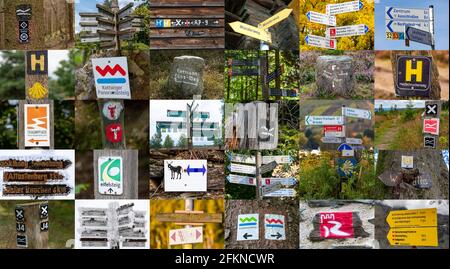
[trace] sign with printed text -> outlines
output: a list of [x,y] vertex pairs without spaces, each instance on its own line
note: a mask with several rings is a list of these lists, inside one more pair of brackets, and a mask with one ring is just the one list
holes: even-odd
[[207,160],[164,160],[164,191],[169,192],[207,192]]
[[268,178],[262,178],[261,181],[261,186],[278,184],[279,183],[284,186],[293,186],[297,184],[297,180],[295,177],[281,178],[270,177]]
[[345,137],[345,130],[344,132],[345,127],[342,125],[325,125],[323,128],[324,136],[327,137]]
[[331,15],[321,13],[313,11],[309,11],[306,15],[308,21],[315,23],[327,25],[332,26],[336,26],[336,17]]
[[266,29],[286,19],[290,15],[293,10],[291,9],[283,9],[283,10],[279,12],[262,22],[258,24],[258,28],[262,29]]
[[347,117],[361,118],[364,119],[371,120],[372,118],[372,112],[369,110],[346,107],[343,107],[342,110],[342,114]]
[[285,216],[283,215],[269,214],[265,214],[264,217],[264,221],[265,227],[264,225],[265,233],[265,239],[270,240],[285,240],[286,238],[285,225]]
[[92,63],[96,88],[97,98],[122,99],[131,99],[131,96],[129,80],[127,58],[125,57],[112,57],[110,58],[93,58]]
[[411,27],[424,31],[429,31],[430,27],[430,23],[427,21],[402,21],[386,20],[385,23],[385,29],[386,33],[391,33],[391,34],[395,33],[400,34],[402,35],[396,38],[392,37],[388,38],[389,39],[396,39],[403,40],[405,37],[405,30],[407,27]]
[[305,125],[343,125],[344,123],[343,117],[341,116],[305,116]]
[[425,118],[423,121],[423,133],[427,133],[435,135],[439,135],[440,119],[438,118]]
[[123,195],[123,184],[124,180],[123,175],[123,162],[122,157],[118,156],[102,156],[98,158],[98,189],[100,194],[111,195]]
[[245,174],[254,175],[256,174],[256,166],[238,164],[234,163],[231,163],[228,167],[229,171],[232,172]]
[[430,14],[429,9],[406,8],[393,7],[386,6],[385,9],[385,19],[402,20],[430,20]]
[[25,147],[50,147],[50,108],[49,104],[25,104],[24,107],[24,133]]
[[283,188],[276,191],[268,193],[263,195],[265,197],[295,197],[297,194],[295,189],[293,188]]
[[237,231],[237,241],[259,240],[259,214],[240,214],[239,216],[238,214]]
[[351,1],[342,3],[334,4],[327,4],[326,7],[326,13],[329,15],[334,15],[351,12],[355,12],[360,10],[364,7],[363,3],[359,0],[357,1]]
[[305,43],[310,46],[323,48],[327,49],[331,49],[335,50],[337,46],[337,42],[336,39],[331,39],[331,38],[313,35],[307,35],[305,38]]
[[432,67],[432,58],[427,56],[418,56],[402,55],[398,55],[396,59],[396,65],[397,73],[395,79],[396,94],[400,96],[428,96],[431,85],[431,81],[432,77],[431,73]]
[[402,154],[401,159],[401,166],[402,168],[406,168],[409,169],[414,167],[414,165],[413,160],[414,160],[413,156],[403,156]]
[[238,33],[258,39],[266,42],[270,43],[272,42],[271,37],[271,33],[266,30],[255,27],[251,25],[247,24],[237,21],[230,23],[229,24],[234,31]]
[[351,25],[327,28],[325,32],[327,37],[333,38],[350,36],[365,35],[369,30],[369,28],[364,24],[359,24],[357,25]]
[[203,241],[203,227],[196,227],[192,228],[188,228],[171,230],[169,232],[169,245],[191,244],[198,243],[202,243]]
[[417,42],[423,44],[429,45],[431,46],[433,42],[433,39],[431,33],[428,31],[426,31],[412,27],[407,27],[405,32],[406,36],[406,38],[410,40],[411,41]]
[[335,239],[350,238],[354,237],[353,218],[353,212],[319,212],[320,234],[321,237],[327,239]]
[[399,210],[394,210],[390,211],[386,219],[386,223],[387,222],[391,228],[400,227],[426,227],[437,226],[438,222],[437,221],[437,208],[421,208],[423,209]]
[[346,138],[345,140],[347,141],[344,141],[348,144],[359,145],[361,145],[363,141],[361,140],[363,139],[355,138]]
[[30,75],[47,75],[48,73],[48,51],[27,51],[26,54],[27,74]]
[[251,177],[231,174],[226,177],[228,182],[236,184],[248,185],[252,186],[256,186],[256,178],[252,177]]

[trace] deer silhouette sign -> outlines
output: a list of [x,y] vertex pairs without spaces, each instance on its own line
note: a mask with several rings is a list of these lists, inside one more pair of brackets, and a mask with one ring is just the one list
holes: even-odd
[[180,166],[172,166],[172,162],[170,162],[169,164],[168,162],[168,167],[171,171],[171,179],[175,179],[175,173],[176,175],[176,179],[181,179],[181,178],[182,167]]

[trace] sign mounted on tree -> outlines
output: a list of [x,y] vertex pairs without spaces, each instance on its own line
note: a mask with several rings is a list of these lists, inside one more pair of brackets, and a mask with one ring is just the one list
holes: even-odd
[[24,107],[24,133],[25,147],[50,147],[50,104],[25,104]]
[[98,189],[100,194],[111,195],[123,195],[123,184],[124,180],[123,175],[123,162],[122,157],[118,156],[100,156],[98,159]]
[[164,190],[167,192],[207,192],[207,160],[164,160]]
[[16,17],[18,21],[19,33],[19,42],[20,44],[24,44],[29,43],[30,36],[29,34],[29,30],[30,26],[29,21],[31,20],[32,14],[32,9],[31,5],[25,4],[23,5],[17,5],[16,8]]
[[285,216],[283,215],[270,214],[266,214],[264,215],[265,225],[265,239],[270,240],[286,240],[285,223]]
[[432,136],[425,136],[424,139],[424,147],[426,148],[430,148],[435,149],[436,147],[436,137]]
[[336,239],[351,238],[354,236],[353,219],[353,212],[319,212],[320,224],[320,237],[327,239]]
[[430,92],[432,76],[432,57],[421,56],[397,55],[396,62],[396,77],[395,81],[396,95],[401,96],[421,96],[425,97],[429,96]]
[[125,57],[112,57],[110,58],[93,58],[92,63],[95,81],[97,96],[97,98],[120,99],[131,99],[128,71],[127,58]]
[[242,215],[238,215],[237,232],[237,241],[259,240],[259,214],[240,214]]

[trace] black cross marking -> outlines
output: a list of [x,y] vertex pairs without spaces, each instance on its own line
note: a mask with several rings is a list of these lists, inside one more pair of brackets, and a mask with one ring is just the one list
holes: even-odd
[[426,105],[426,115],[437,115],[437,108],[438,108],[437,104],[429,104],[431,105]]

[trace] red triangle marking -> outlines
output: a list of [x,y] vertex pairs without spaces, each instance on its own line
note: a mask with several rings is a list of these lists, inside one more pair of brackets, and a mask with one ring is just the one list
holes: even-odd
[[176,232],[174,232],[171,236],[172,240],[175,241],[176,241]]
[[203,234],[197,230],[196,231],[196,239],[197,239]]

